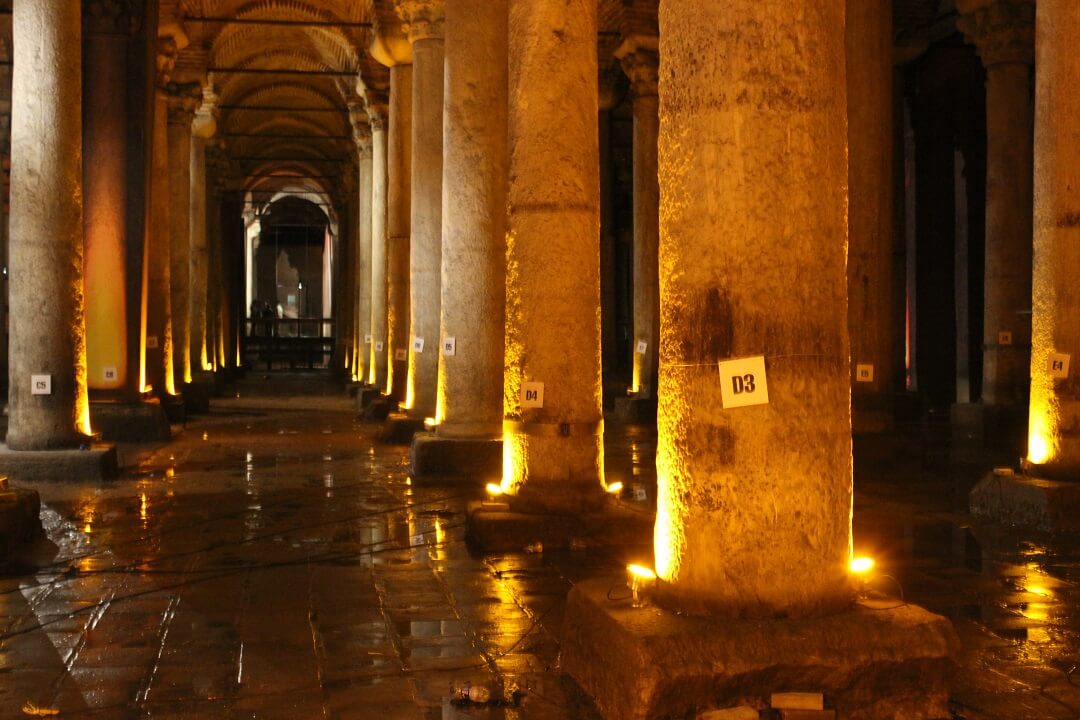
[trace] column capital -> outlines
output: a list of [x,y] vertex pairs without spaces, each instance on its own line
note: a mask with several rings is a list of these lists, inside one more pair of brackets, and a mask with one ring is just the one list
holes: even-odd
[[1035,0],[957,0],[957,8],[960,13],[957,24],[968,42],[975,45],[985,67],[989,68],[997,64],[1012,63],[1034,65]]
[[412,63],[412,47],[392,0],[383,0],[373,4],[373,31],[369,51],[372,58],[382,65],[389,67],[400,65],[408,65]]
[[656,96],[658,91],[659,53],[658,48],[659,38],[655,36],[637,35],[629,35],[615,51],[615,57],[619,59],[623,71],[630,80],[632,93],[636,97]]
[[604,111],[609,111],[617,105],[625,92],[623,82],[623,75],[618,66],[618,62],[614,55],[618,46],[615,39],[607,35],[601,35],[598,44],[599,98],[599,110]]
[[383,89],[367,88],[364,95],[367,115],[371,129],[374,130],[386,130],[388,126],[389,110],[389,91]]
[[218,111],[216,107],[218,98],[211,84],[202,88],[201,97],[201,103],[196,111],[192,127],[192,132],[195,136],[206,139],[212,138],[217,133],[217,123]]
[[366,109],[362,103],[350,104],[348,108],[353,137],[360,158],[370,158],[372,153],[371,127]]
[[445,0],[395,0],[396,9],[403,22],[403,29],[406,33],[410,43],[428,39],[442,39],[444,34]]
[[84,0],[83,10],[84,16],[84,26],[89,36],[104,36],[129,37],[138,29],[138,19],[132,10],[131,0]]
[[179,83],[170,82],[162,89],[167,93],[168,124],[178,124],[190,127],[201,96],[201,89],[198,83]]

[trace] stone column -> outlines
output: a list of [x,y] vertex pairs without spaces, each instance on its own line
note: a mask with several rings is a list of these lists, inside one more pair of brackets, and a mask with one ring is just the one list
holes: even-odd
[[657,89],[659,64],[655,6],[650,13],[647,8],[639,8],[638,22],[616,52],[624,71],[630,79],[633,102],[633,207],[634,229],[633,266],[633,347],[631,392],[642,398],[654,397],[659,354],[659,275],[658,254],[659,232],[659,183],[657,173],[657,143],[659,120]]
[[189,322],[190,332],[189,345],[190,365],[194,373],[210,370],[207,329],[208,272],[206,148],[208,141],[216,133],[216,121],[213,108],[215,99],[212,89],[206,87],[203,92],[203,102],[198,111],[192,126],[190,158],[190,200],[189,231],[190,245],[189,268]]
[[893,194],[892,2],[847,1],[846,47],[848,76],[849,208],[848,282],[849,304],[848,322],[851,346],[853,426],[855,432],[883,432],[891,426],[897,354],[893,342]]
[[975,44],[986,69],[987,157],[983,378],[982,404],[1023,411],[1029,389],[1032,255],[1033,110],[1031,102],[1035,12],[1035,0],[961,0],[956,4],[962,14],[959,24],[969,42]]
[[1042,466],[1039,473],[1074,480],[1080,477],[1080,378],[1080,296],[1076,291],[1076,270],[1080,265],[1080,127],[1074,122],[1080,111],[1080,97],[1073,91],[1080,81],[1080,58],[1074,45],[1080,34],[1080,5],[1070,0],[1040,0],[1037,4],[1034,175],[1034,229],[1033,318],[1028,460]]
[[[78,445],[90,431],[86,378],[85,329],[83,311],[82,104],[82,3],[78,0],[43,0],[15,3],[13,18],[14,37],[19,38],[14,54],[13,83],[9,269],[10,285],[9,426],[6,443],[13,450],[40,450]],[[40,384],[48,382],[48,394],[41,394]],[[48,376],[48,380],[33,381],[32,376]]]
[[602,373],[605,378],[617,369],[616,296],[616,247],[614,181],[612,162],[612,110],[620,100],[620,83],[623,79],[622,74],[614,57],[615,43],[611,36],[601,36],[598,44],[599,82],[599,155],[600,177],[600,265]]
[[169,159],[170,297],[173,321],[174,372],[178,383],[190,383],[193,378],[190,357],[190,223],[191,190],[190,185],[191,129],[200,89],[193,85],[170,85],[169,92],[168,137]]
[[206,297],[206,356],[212,372],[218,370],[223,366],[221,309],[227,293],[222,270],[221,216],[222,200],[225,188],[224,175],[226,171],[221,141],[207,144],[206,153],[206,270],[207,274]]
[[[851,551],[852,480],[846,260],[847,208],[846,110],[843,0],[797,0],[783,4],[730,0],[724,3],[662,4],[660,14],[664,82],[660,86],[661,266],[663,270],[657,461],[658,490],[655,538],[656,570],[668,602],[691,611],[726,610],[756,614],[816,612],[848,606],[853,593],[847,572]],[[738,388],[717,362],[764,355],[763,367],[736,370],[744,395],[728,393]],[[735,398],[767,399],[769,404],[730,407]]]
[[523,509],[533,504],[547,510],[578,511],[601,500],[603,475],[599,293],[599,224],[597,4],[588,0],[553,3],[543,0],[515,0],[509,7],[509,161],[504,435],[504,488]]
[[160,37],[157,57],[158,71],[155,96],[151,180],[151,220],[147,235],[147,289],[146,346],[147,381],[157,395],[163,399],[176,394],[174,367],[171,294],[170,289],[171,224],[169,174],[168,120],[170,99],[167,88],[178,49],[176,40],[171,36]]
[[388,103],[387,94],[369,88],[364,95],[372,132],[371,257],[370,292],[370,332],[372,340],[368,347],[368,383],[380,388],[387,388],[388,365],[386,348],[388,342],[387,323],[387,236],[386,232],[388,187],[387,169]]
[[369,374],[369,349],[365,342],[371,334],[372,276],[373,173],[373,129],[361,107],[354,114],[353,133],[357,149],[358,169],[358,186],[355,200],[357,207],[357,250],[355,260],[356,293],[354,302],[356,310],[354,379],[359,382],[365,381]]
[[410,304],[409,359],[405,406],[416,417],[422,418],[435,416],[439,353],[437,349],[440,318],[441,247],[442,241],[443,85],[444,49],[443,30],[444,0],[397,0],[397,7],[412,47],[413,62],[412,103],[411,228],[410,253]]
[[398,64],[390,69],[389,125],[387,135],[387,214],[386,243],[388,363],[386,393],[399,402],[405,402],[409,345],[409,284],[410,278],[411,176],[412,64]]
[[130,398],[138,396],[138,367],[129,367],[128,343],[139,339],[128,337],[128,312],[126,255],[128,242],[141,242],[142,238],[129,238],[127,231],[128,190],[127,177],[128,152],[127,123],[128,97],[128,43],[132,18],[125,4],[87,0],[86,5],[86,42],[83,95],[85,104],[83,145],[84,163],[83,193],[84,213],[84,266],[87,384],[91,391],[108,391],[112,394],[122,393]]
[[[500,434],[503,408],[502,381],[504,343],[506,191],[507,183],[507,0],[451,0],[447,8],[445,118],[443,173],[443,241],[441,291],[441,326],[439,338],[432,338],[434,351],[440,353],[437,414],[438,434],[453,437],[496,437]],[[438,349],[438,341],[454,338],[453,352]]]

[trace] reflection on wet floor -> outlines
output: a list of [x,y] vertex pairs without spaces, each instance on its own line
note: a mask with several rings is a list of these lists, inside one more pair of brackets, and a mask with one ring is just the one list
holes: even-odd
[[[597,713],[558,672],[559,634],[567,591],[575,581],[620,568],[617,558],[584,551],[471,558],[462,540],[466,491],[413,487],[407,478],[407,449],[374,444],[375,426],[354,421],[352,401],[326,388],[297,397],[250,382],[195,420],[167,447],[124,451],[139,462],[119,481],[102,487],[72,484],[40,485],[55,557],[39,558],[42,569],[0,579],[0,718],[19,717],[24,702],[60,709],[64,718],[442,718],[442,699],[463,683],[484,684],[498,695],[523,690],[522,704],[489,716],[512,719],[595,719]],[[892,465],[857,473],[856,545],[879,560],[872,588],[924,605],[953,619],[964,642],[963,665],[955,682],[956,718],[1076,718],[1080,695],[1072,670],[1080,660],[1077,617],[1080,552],[1075,544],[972,524],[956,505],[971,477]],[[609,433],[606,451],[608,482],[622,481],[624,501],[655,503],[654,437],[630,431]]]

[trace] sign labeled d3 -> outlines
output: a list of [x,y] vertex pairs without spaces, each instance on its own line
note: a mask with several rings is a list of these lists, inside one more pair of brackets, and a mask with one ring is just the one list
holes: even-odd
[[722,403],[725,409],[764,404],[769,402],[766,378],[765,361],[764,356],[719,361]]

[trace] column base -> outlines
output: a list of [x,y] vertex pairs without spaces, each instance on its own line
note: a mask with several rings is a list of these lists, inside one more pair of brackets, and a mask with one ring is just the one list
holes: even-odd
[[90,402],[91,427],[107,441],[144,442],[167,441],[171,436],[169,419],[158,400],[154,398],[132,403]]
[[419,433],[413,436],[411,451],[411,474],[414,485],[442,485],[473,486],[480,492],[488,482],[499,482],[502,474],[503,444],[501,438],[461,438],[440,436],[436,433]]
[[62,450],[25,451],[10,450],[6,444],[0,444],[0,473],[18,481],[83,481],[94,482],[114,478],[119,472],[116,446],[96,443],[83,450],[78,449]]
[[969,507],[971,514],[996,522],[1023,526],[1050,532],[1080,532],[1080,482],[1053,480],[1018,474],[1009,468],[993,470],[976,484],[969,494]]
[[653,398],[632,396],[624,396],[615,398],[614,407],[611,414],[611,419],[613,423],[639,426],[655,426],[657,418],[657,400]]
[[361,415],[363,420],[380,421],[385,421],[391,414],[397,410],[397,402],[389,396],[378,394],[363,408]]
[[842,720],[879,720],[886,717],[919,720],[948,717],[948,681],[954,671],[960,642],[948,620],[918,607],[890,600],[861,601],[842,613],[824,617],[751,621],[680,615],[652,606],[633,608],[624,577],[591,579],[574,585],[568,597],[562,635],[561,666],[591,696],[606,720],[642,720],[659,717],[689,717],[708,709],[744,705],[765,709],[773,692],[822,692]]
[[543,550],[580,550],[601,547],[621,547],[637,556],[651,556],[653,536],[654,515],[613,504],[595,511],[578,514],[548,514],[513,511],[506,503],[473,501],[468,504],[466,531],[466,540],[471,550],[481,554],[492,554],[531,551],[538,546]]
[[951,455],[953,462],[976,464],[1013,464],[1026,453],[1027,410],[1016,407],[975,403],[958,403],[951,407],[952,442]]
[[210,399],[215,393],[215,388],[213,376],[208,374],[204,376],[196,375],[191,382],[183,384],[182,396],[184,400],[184,407],[186,415],[197,414],[205,414],[209,412],[210,404]]
[[357,412],[362,416],[365,410],[373,404],[381,396],[379,391],[375,386],[363,384],[355,386],[355,393]]
[[378,440],[383,443],[404,445],[412,443],[414,435],[425,430],[423,419],[414,418],[404,413],[392,413],[387,416],[378,435]]
[[5,482],[0,483],[0,567],[17,560],[21,551],[46,536],[40,518],[40,497],[37,491],[25,489],[10,489]]
[[169,422],[172,423],[182,423],[186,421],[185,403],[185,399],[183,395],[168,395],[160,399],[161,405]]

